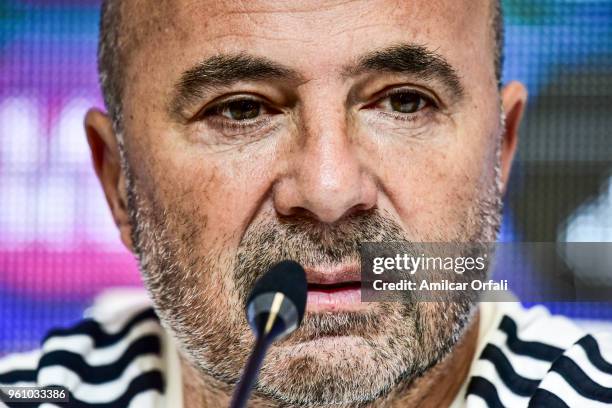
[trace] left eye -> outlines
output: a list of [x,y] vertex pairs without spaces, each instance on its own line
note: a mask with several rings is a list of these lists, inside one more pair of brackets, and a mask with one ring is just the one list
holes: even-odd
[[262,103],[258,101],[250,99],[241,99],[227,102],[218,107],[217,113],[229,119],[237,121],[243,121],[256,118],[261,115],[262,107]]
[[390,94],[379,101],[379,107],[396,112],[406,114],[416,113],[430,104],[429,99],[422,95],[416,92],[406,91],[401,91]]

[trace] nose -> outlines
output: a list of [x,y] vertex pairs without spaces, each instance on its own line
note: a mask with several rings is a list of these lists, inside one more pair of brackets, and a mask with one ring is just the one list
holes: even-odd
[[274,191],[274,204],[278,213],[286,216],[297,215],[306,215],[323,223],[333,223],[353,213],[371,209],[376,206],[377,196],[377,189],[375,181],[366,164],[367,158],[354,137],[350,136],[348,121],[344,109],[339,107],[335,109],[323,109],[302,113],[299,133],[294,140],[298,140],[291,149],[286,176],[277,181]]

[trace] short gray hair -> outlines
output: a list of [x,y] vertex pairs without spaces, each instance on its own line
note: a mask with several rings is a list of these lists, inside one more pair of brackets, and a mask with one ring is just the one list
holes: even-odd
[[120,135],[122,131],[123,119],[122,99],[124,84],[124,74],[122,68],[125,61],[124,56],[124,43],[121,39],[122,13],[119,11],[122,5],[119,0],[103,0],[101,8],[98,49],[98,54],[97,52],[99,81],[106,108],[112,121],[115,132]]

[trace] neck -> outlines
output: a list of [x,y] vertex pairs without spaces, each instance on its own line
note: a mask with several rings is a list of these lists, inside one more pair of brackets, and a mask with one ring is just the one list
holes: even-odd
[[[412,406],[426,407],[448,407],[452,402],[466,380],[476,348],[478,335],[479,314],[476,314],[460,340],[446,357],[423,375],[407,383],[401,383],[385,397],[371,403],[368,407],[375,408],[388,408]],[[181,356],[184,402],[184,408],[196,408],[229,406],[233,389],[234,388],[209,376],[202,376],[201,372],[190,364],[185,358]],[[280,406],[277,402],[264,399],[254,394],[249,402],[249,407],[268,408]]]

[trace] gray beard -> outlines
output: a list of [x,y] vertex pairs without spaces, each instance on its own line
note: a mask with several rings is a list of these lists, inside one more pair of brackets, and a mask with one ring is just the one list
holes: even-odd
[[[251,348],[253,340],[243,314],[243,305],[256,279],[274,263],[283,259],[292,259],[304,265],[324,266],[359,260],[359,246],[361,242],[407,241],[404,231],[388,214],[373,210],[353,215],[332,226],[321,224],[310,218],[292,217],[262,221],[251,225],[244,234],[236,251],[227,250],[228,237],[213,237],[220,243],[214,253],[200,254],[197,250],[204,220],[194,222],[187,213],[163,208],[153,197],[143,197],[124,159],[124,168],[128,185],[128,207],[133,234],[132,239],[143,277],[163,326],[176,338],[183,355],[205,376],[210,376],[229,385],[235,383]],[[271,347],[261,371],[256,393],[283,406],[313,407],[326,405],[361,406],[389,394],[399,383],[409,383],[442,360],[453,348],[472,319],[477,301],[474,297],[450,296],[437,302],[381,302],[364,312],[351,312],[307,314],[301,327],[285,340]],[[480,195],[466,212],[465,224],[457,231],[472,231],[469,241],[478,242],[495,242],[501,219],[501,195],[499,165],[496,165],[494,182],[480,190]],[[421,237],[425,241],[466,241],[465,236]]]

